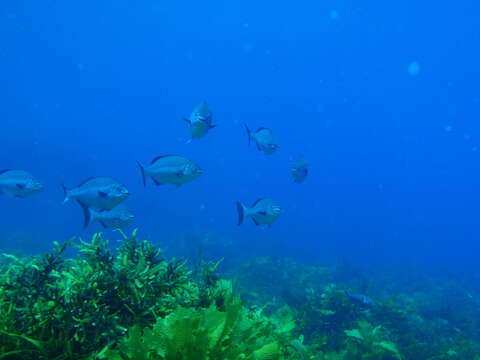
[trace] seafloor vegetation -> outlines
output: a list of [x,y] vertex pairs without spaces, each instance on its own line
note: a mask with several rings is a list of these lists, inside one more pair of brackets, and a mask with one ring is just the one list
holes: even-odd
[[[380,291],[370,286],[375,302],[369,305],[353,302],[344,291],[365,289],[365,282],[344,266],[318,267],[302,265],[286,258],[256,258],[229,272],[229,277],[235,279],[235,292],[231,280],[221,278],[218,271],[219,262],[198,261],[190,267],[184,259],[167,259],[156,245],[149,241],[139,240],[135,231],[130,237],[124,236],[116,250],[112,251],[106,239],[100,234],[93,235],[92,241],[72,240],[62,244],[55,243],[54,249],[48,254],[28,257],[3,254],[0,263],[0,359],[38,359],[191,360],[256,360],[307,359],[346,360],[369,359],[373,360],[412,359],[480,359],[480,307],[477,300],[455,281],[438,283],[430,279],[429,286],[419,287],[405,278],[396,289],[391,279],[378,277]],[[73,257],[65,255],[69,247],[78,247],[78,253]]]

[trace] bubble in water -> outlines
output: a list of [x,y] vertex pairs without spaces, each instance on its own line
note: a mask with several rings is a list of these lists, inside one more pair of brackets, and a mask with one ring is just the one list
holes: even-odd
[[408,72],[410,76],[414,77],[418,75],[420,71],[420,66],[418,62],[414,61],[408,65]]

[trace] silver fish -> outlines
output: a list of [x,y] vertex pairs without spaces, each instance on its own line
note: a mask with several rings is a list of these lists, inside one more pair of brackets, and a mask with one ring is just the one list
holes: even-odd
[[178,187],[193,180],[202,174],[202,169],[190,160],[178,155],[164,155],[155,157],[148,166],[144,166],[137,161],[141,171],[144,187],[146,184],[146,176],[150,176],[156,185],[169,184],[173,184]]
[[189,118],[183,118],[189,124],[191,133],[191,139],[198,139],[204,137],[210,129],[214,128],[217,125],[213,125],[212,122],[213,115],[211,109],[205,101],[196,106],[192,112]]
[[89,208],[86,208],[84,215],[85,216],[84,227],[88,226],[90,222],[97,221],[105,228],[114,229],[119,229],[123,228],[127,226],[135,220],[135,216],[125,205],[121,204],[111,210],[106,210],[100,211]]
[[291,171],[293,178],[296,183],[300,183],[304,181],[308,175],[309,173],[309,164],[302,158],[300,158],[292,164]]
[[72,199],[77,201],[85,211],[85,208],[93,208],[97,210],[110,210],[125,200],[129,196],[129,192],[127,188],[111,177],[90,177],[74,188],[69,190],[62,183],[62,187],[64,191],[64,203]]
[[11,170],[7,169],[7,170],[0,171],[0,194],[4,193],[5,194],[19,198],[24,198],[37,193],[43,190],[43,185],[35,178],[29,173],[25,171],[19,170]]
[[250,217],[257,226],[262,225],[266,225],[271,226],[275,220],[279,217],[281,210],[280,206],[272,199],[268,198],[261,198],[256,200],[250,208],[247,207],[241,203],[237,201],[238,225],[241,225],[246,217]]
[[274,153],[279,147],[271,129],[263,127],[261,127],[255,132],[253,134],[245,123],[245,127],[247,132],[249,144],[253,141],[256,143],[258,150],[263,152],[268,155]]

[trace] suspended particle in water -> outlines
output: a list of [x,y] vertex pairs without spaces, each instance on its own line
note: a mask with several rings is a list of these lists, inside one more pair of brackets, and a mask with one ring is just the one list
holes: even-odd
[[321,113],[325,112],[325,106],[324,104],[320,104],[320,103],[316,105],[316,111],[317,113]]
[[251,53],[253,49],[253,45],[250,43],[245,43],[243,46],[243,52],[246,53]]
[[473,146],[472,149],[473,152],[477,152],[478,151],[478,147],[477,146]]
[[407,70],[410,76],[414,77],[418,75],[420,71],[420,66],[418,62],[414,61],[408,65],[408,66]]
[[446,132],[451,132],[453,129],[454,128],[450,125],[446,125],[445,124],[444,129]]
[[339,15],[337,11],[335,10],[331,10],[329,14],[331,20],[335,20],[337,19]]
[[470,140],[471,139],[471,135],[467,133],[466,132],[463,136],[465,140]]

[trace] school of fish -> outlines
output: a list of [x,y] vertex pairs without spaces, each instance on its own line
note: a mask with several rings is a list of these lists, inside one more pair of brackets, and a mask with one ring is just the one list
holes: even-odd
[[[69,188],[62,184],[64,195],[64,203],[70,200],[75,201],[79,204],[83,212],[84,220],[84,228],[94,221],[98,222],[105,228],[120,229],[129,225],[136,217],[123,202],[129,197],[129,191],[123,184],[110,177],[91,177],[84,180],[75,187]],[[149,177],[156,186],[169,184],[179,187],[190,182],[202,175],[202,169],[192,161],[180,155],[171,154],[155,156],[147,166],[137,161],[145,187]],[[42,191],[44,187],[42,183],[27,171],[10,169],[0,170],[0,193],[18,198],[25,198]],[[281,208],[275,200],[266,197],[258,198],[249,208],[237,200],[238,225],[242,224],[246,218],[250,218],[256,226],[264,225],[270,227],[278,218],[281,213]],[[207,102],[203,101],[194,108],[189,117],[184,119],[188,125],[190,133],[190,141],[203,138],[211,129],[215,128],[213,121],[213,113]],[[249,144],[254,143],[259,151],[267,155],[274,153],[280,148],[271,128],[260,127],[254,132],[244,123],[247,134]],[[295,183],[303,183],[309,174],[309,164],[304,158],[298,158],[291,166],[291,174]]]

